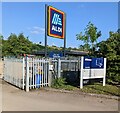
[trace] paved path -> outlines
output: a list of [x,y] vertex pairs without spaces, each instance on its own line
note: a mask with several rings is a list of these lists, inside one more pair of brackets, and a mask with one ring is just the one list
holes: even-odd
[[64,93],[48,91],[40,90],[33,91],[26,93],[26,92],[19,89],[4,82],[3,81],[2,99],[2,110],[7,111],[16,111],[14,110],[21,111],[117,111],[118,109],[118,101],[113,99],[97,98],[98,97],[87,96],[75,94]]

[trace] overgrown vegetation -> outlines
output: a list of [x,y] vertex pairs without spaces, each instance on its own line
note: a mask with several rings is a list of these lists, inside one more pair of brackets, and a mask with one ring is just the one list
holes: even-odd
[[106,86],[101,86],[103,85],[99,83],[95,83],[95,84],[83,86],[85,87],[81,90],[84,92],[89,93],[104,94],[117,96],[120,96],[120,90],[119,92],[120,89],[116,86],[106,84]]
[[116,86],[106,84],[106,86],[104,86],[100,83],[96,83],[88,85],[86,85],[82,88],[84,89],[80,89],[76,87],[69,85],[67,85],[67,81],[66,83],[65,78],[58,78],[54,79],[52,84],[52,88],[60,89],[69,90],[81,91],[87,93],[102,94],[109,95],[120,96],[120,92],[118,87]]
[[98,44],[99,49],[98,53],[99,51],[99,56],[102,56],[107,58],[107,80],[109,83],[116,84],[114,83],[119,84],[120,84],[120,33],[116,32],[115,33],[113,32],[108,33],[110,34],[110,37],[105,41],[103,41]]
[[[3,39],[5,38],[0,34],[0,47],[1,53],[2,51],[1,57],[7,56],[11,56],[18,57],[19,55],[26,54],[35,54],[41,51],[45,52],[44,51],[45,47],[40,43],[34,43],[28,39],[30,38],[23,35],[25,34],[21,33],[18,35],[11,33],[9,37],[7,39]],[[48,53],[50,51],[63,51],[64,48],[63,47],[59,47],[52,45],[54,46],[47,46]],[[70,48],[66,48],[66,50],[77,50],[77,48],[73,48],[69,47]]]
[[32,42],[27,38],[29,37],[26,37],[22,34],[24,33],[21,33],[17,36],[16,34],[12,34],[12,32],[6,41],[2,35],[0,36],[0,40],[2,40],[1,49],[2,47],[2,56],[14,56],[14,57],[24,54],[30,54],[36,51],[43,50],[44,48],[42,45],[36,44]]
[[98,57],[103,57],[107,58],[107,83],[114,84],[120,84],[120,34],[119,30],[116,32],[109,32],[109,38],[105,41],[104,41],[97,43],[97,39],[101,36],[101,31],[97,31],[97,27],[96,27],[90,22],[89,22],[85,29],[85,33],[79,32],[81,33],[76,35],[77,40],[79,40],[83,41],[83,45],[80,45],[80,47],[82,50],[86,50],[89,51],[89,55],[91,56]]
[[53,88],[61,89],[68,90],[72,90],[76,89],[76,87],[69,85],[67,85],[67,81],[66,83],[65,78],[59,77],[61,78],[57,78],[53,80],[52,85]]

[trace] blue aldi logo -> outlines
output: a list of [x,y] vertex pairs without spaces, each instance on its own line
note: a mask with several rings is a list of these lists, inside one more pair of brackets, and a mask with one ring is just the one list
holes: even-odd
[[61,11],[54,8],[50,6],[48,6],[48,36],[50,36],[63,39],[64,37],[64,12]]

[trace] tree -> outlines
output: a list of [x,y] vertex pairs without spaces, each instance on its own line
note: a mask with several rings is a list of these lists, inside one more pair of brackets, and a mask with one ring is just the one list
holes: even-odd
[[119,82],[120,84],[120,34],[117,32],[113,33],[115,32],[111,32],[109,33],[110,37],[105,41],[103,41],[98,44],[99,50],[98,49],[99,53],[102,53],[99,55],[107,58],[107,75],[108,81],[109,79],[112,83],[113,81],[115,82]]
[[0,33],[0,59],[2,56],[2,48],[3,44],[2,46],[3,37]]
[[26,37],[22,34],[24,33],[20,33],[18,36],[15,34],[11,33],[7,40],[4,40],[3,38],[2,47],[2,56],[17,56],[21,54],[26,54],[24,53],[29,54],[30,54],[32,50],[32,43],[33,42],[29,41],[28,37]]
[[29,54],[30,54],[32,50],[32,45],[34,44],[30,41],[29,41],[28,37],[26,37],[22,34],[24,33],[20,33],[18,36],[18,44],[19,42],[18,50],[18,54],[26,54],[24,53]]
[[8,49],[8,53],[10,56],[14,56],[12,55],[17,56],[18,52],[18,48],[19,44],[18,39],[16,34],[10,33],[12,34],[8,37],[8,41],[6,43],[7,45],[6,46],[7,51]]
[[91,22],[89,22],[85,29],[84,35],[81,31],[80,33],[76,35],[77,40],[79,40],[83,41],[84,45],[83,46],[79,46],[81,47],[85,50],[90,52],[92,56],[93,55],[94,55],[95,48],[96,42],[97,44],[97,40],[101,35],[101,31],[97,31],[97,27],[95,26],[93,26],[95,25],[91,23]]

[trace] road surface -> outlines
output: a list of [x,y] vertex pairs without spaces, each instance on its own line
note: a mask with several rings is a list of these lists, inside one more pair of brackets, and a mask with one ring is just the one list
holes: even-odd
[[28,92],[28,93],[13,86],[5,82],[3,82],[2,87],[2,93],[0,93],[0,97],[2,94],[2,111],[118,111],[118,101],[113,99],[97,98],[98,97],[76,94],[65,93],[49,91],[41,90],[37,90]]

